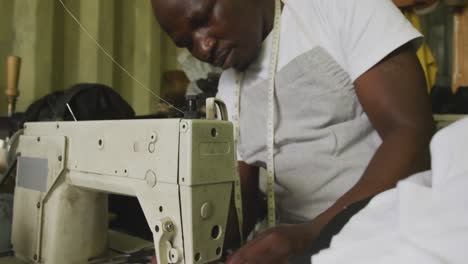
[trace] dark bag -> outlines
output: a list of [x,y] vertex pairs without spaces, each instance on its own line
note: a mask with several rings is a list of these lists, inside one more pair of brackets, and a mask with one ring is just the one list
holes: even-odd
[[66,90],[54,92],[39,99],[29,106],[24,114],[20,123],[21,127],[27,122],[44,121],[70,121],[74,120],[73,116],[68,109],[66,104],[68,103],[78,121],[95,120],[134,119],[135,113],[131,106],[116,92],[107,86],[101,84],[87,83],[81,84],[77,84]]

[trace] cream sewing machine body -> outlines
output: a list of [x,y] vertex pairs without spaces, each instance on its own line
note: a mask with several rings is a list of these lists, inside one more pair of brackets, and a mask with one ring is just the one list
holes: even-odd
[[103,255],[107,249],[108,229],[107,193],[117,193],[137,197],[153,234],[158,263],[206,263],[219,259],[223,250],[224,234],[236,170],[232,124],[226,121],[212,120],[162,119],[148,120],[28,123],[19,141],[17,183],[15,194],[12,242],[16,258],[32,263],[58,264],[71,263],[88,263],[89,258]]

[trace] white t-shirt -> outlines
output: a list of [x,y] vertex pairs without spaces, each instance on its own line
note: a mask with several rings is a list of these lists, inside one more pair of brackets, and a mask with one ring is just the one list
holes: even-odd
[[[281,221],[290,223],[310,220],[329,207],[358,181],[381,141],[370,123],[355,94],[353,82],[398,47],[421,36],[405,18],[391,0],[287,0],[281,14],[281,35],[276,84],[275,154],[277,185],[277,202]],[[241,92],[240,135],[238,147],[240,158],[249,163],[264,167],[266,163],[266,142],[267,82],[271,48],[270,37],[264,42],[260,56],[245,72],[244,85]],[[231,118],[234,113],[236,98],[234,98],[236,72],[231,69],[222,73],[217,97],[225,101]]]

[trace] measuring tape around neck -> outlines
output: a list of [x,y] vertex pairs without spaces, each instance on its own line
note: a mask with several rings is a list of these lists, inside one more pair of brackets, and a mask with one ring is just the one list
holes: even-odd
[[[275,9],[273,29],[271,34],[271,51],[268,80],[267,102],[267,122],[266,126],[267,130],[267,189],[267,201],[268,213],[267,218],[269,227],[274,227],[276,223],[275,184],[274,140],[275,97],[275,83],[279,50],[281,23],[281,0],[275,0]],[[236,85],[235,96],[236,100],[235,105],[234,121],[235,127],[235,145],[237,146],[238,139],[240,131],[240,106],[241,90],[243,86],[244,78],[244,73],[238,73],[236,80]],[[236,203],[242,201],[236,201]]]

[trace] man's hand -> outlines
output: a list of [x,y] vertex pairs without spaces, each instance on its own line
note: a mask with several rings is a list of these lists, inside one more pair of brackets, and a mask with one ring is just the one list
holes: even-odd
[[241,248],[230,257],[226,263],[229,264],[242,264],[247,263],[264,264],[287,264],[290,256],[303,253],[307,248],[311,246],[313,242],[318,235],[309,224],[299,224],[297,225],[284,225],[270,229],[261,234]]

